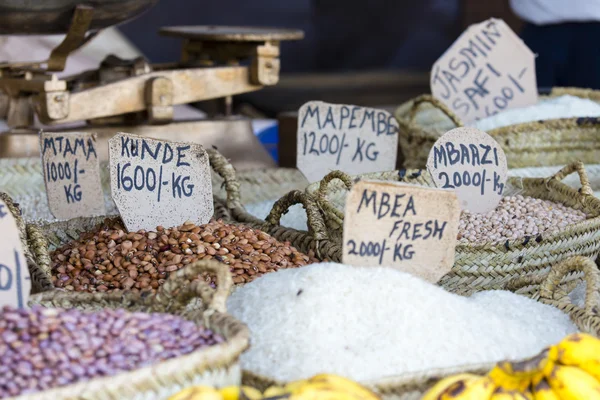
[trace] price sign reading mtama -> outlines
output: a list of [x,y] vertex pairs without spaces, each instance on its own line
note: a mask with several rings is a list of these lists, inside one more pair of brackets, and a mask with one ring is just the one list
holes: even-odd
[[507,109],[528,106],[536,103],[538,97],[535,70],[535,56],[503,20],[491,19],[469,27],[437,61],[432,68],[430,80],[432,94],[446,105],[466,123],[496,114]]
[[198,224],[208,223],[213,214],[212,185],[208,155],[201,145],[190,143],[179,143],[152,139],[124,133],[119,133],[109,140],[110,171],[112,196],[129,231],[146,230],[155,230],[157,226],[172,227],[182,225],[188,220]]
[[371,172],[375,172],[394,169],[396,162],[399,125],[393,116],[387,111],[350,105],[337,105],[316,101],[312,101],[305,104],[300,108],[298,117],[297,150],[297,166],[310,182],[316,182],[333,170],[340,170],[352,175]]
[[99,163],[96,148],[96,135],[92,133],[50,133],[40,132],[41,156],[49,208],[56,219],[68,219],[76,217],[102,215],[106,213],[104,200],[99,171]]
[[428,170],[432,176],[434,182],[438,188],[451,189],[455,191],[460,201],[461,208],[474,213],[485,213],[494,209],[500,201],[504,192],[508,171],[506,158],[503,150],[491,136],[474,128],[463,127],[448,131],[437,140],[429,154],[427,165]]
[[379,266],[392,267],[417,276],[431,282],[436,282],[444,275],[449,272],[454,262],[454,252],[458,230],[460,211],[456,195],[450,191],[384,181],[359,181],[353,187],[348,195],[345,212],[343,241],[343,263],[357,266]]
[[15,221],[5,202],[0,199],[0,303],[0,307],[8,305],[21,308],[26,307],[31,289],[31,282],[29,272],[21,243],[17,226]]

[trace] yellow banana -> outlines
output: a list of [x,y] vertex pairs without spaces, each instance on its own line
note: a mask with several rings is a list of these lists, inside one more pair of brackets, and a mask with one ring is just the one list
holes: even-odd
[[343,377],[337,375],[327,374],[321,374],[313,377],[308,380],[310,384],[315,384],[320,383],[332,386],[332,388],[341,390],[345,392],[352,393],[359,395],[362,399],[367,400],[377,400],[378,398],[373,392],[359,384],[353,381]]
[[548,381],[544,378],[538,383],[533,387],[533,392],[534,400],[561,400],[552,389]]
[[359,395],[329,387],[324,387],[321,385],[308,385],[293,393],[289,398],[289,400],[359,400],[363,399]]
[[438,400],[441,394],[454,385],[459,384],[465,384],[465,382],[478,380],[483,377],[477,375],[464,373],[451,376],[445,378],[436,383],[429,391],[425,393],[421,400]]
[[170,397],[169,396],[169,400],[223,400],[222,396],[218,391],[211,387],[203,386],[195,386],[183,390],[176,394]]
[[[516,391],[523,392],[529,387],[532,381],[533,377],[532,375],[523,373],[515,375],[512,374],[512,369],[506,365],[510,363],[499,363],[487,374],[493,381],[496,387],[502,388],[507,391]],[[505,368],[509,368],[508,372]]]
[[600,382],[586,372],[576,367],[568,366],[556,365],[547,377],[549,383],[553,390],[561,400],[600,400]]
[[263,398],[262,393],[258,390],[254,388],[247,386],[242,386],[241,388],[237,386],[231,386],[220,389],[219,392],[224,400],[259,400]]
[[278,396],[281,396],[289,393],[285,388],[278,386],[272,386],[268,388],[267,388],[263,395],[266,398]]
[[475,400],[488,399],[496,389],[496,386],[491,378],[487,377],[481,377],[477,379],[469,379],[456,382],[445,389],[438,397],[439,400],[449,400],[453,399],[470,400]]
[[291,392],[299,388],[308,383],[308,380],[299,380],[297,381],[291,382],[285,385],[284,389],[289,392]]
[[600,340],[593,336],[581,333],[577,333],[568,336],[550,350],[550,357],[554,359],[560,364],[578,367],[600,381]]
[[522,391],[511,390],[507,390],[499,388],[487,399],[492,400],[533,400],[533,396],[530,392],[526,390]]

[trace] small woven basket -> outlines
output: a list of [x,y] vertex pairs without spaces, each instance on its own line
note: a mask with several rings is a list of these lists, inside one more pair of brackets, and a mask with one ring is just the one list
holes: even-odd
[[[600,147],[600,118],[563,118],[517,124],[487,131],[499,143],[505,152],[509,168],[520,168],[536,166],[563,165],[575,159],[580,160],[587,164],[597,164]],[[431,95],[422,95],[400,106],[394,114],[399,123],[399,146],[404,158],[404,169],[425,168],[430,150],[439,137],[447,131],[463,125],[459,118],[446,106]],[[600,91],[574,88],[553,88],[549,97],[571,95],[600,102]]]
[[[556,307],[567,314],[580,331],[600,337],[600,305],[599,301],[600,279],[600,274],[594,262],[587,257],[573,257],[553,266],[545,276],[524,278],[511,281],[511,287],[517,289],[530,288],[535,282],[538,288],[534,293],[528,292],[530,296],[542,303]],[[372,382],[361,382],[377,393],[385,400],[418,400],[439,380],[455,374],[463,373],[486,374],[495,364],[468,365],[444,369],[437,369],[388,378]],[[565,287],[569,285],[562,284],[572,275],[583,276],[587,286],[585,304],[583,308],[572,302]],[[248,371],[243,371],[243,383],[263,390],[272,385],[282,385],[286,383]]]
[[[502,289],[508,281],[516,277],[545,275],[551,265],[576,255],[585,256],[595,259],[600,251],[600,199],[594,197],[583,164],[578,161],[565,167],[549,178],[520,178],[512,177],[508,179],[505,195],[514,195],[519,194],[557,202],[584,212],[589,216],[586,220],[566,227],[561,231],[513,240],[500,244],[487,243],[478,245],[461,243],[457,244],[455,262],[451,272],[442,278],[439,284],[451,292],[462,294],[469,294],[475,291],[497,289]],[[337,246],[332,246],[326,255],[333,261],[340,261],[342,256],[342,246],[344,211],[347,190],[352,187],[353,178],[339,171],[333,171],[319,183],[311,185],[307,188],[308,195],[314,197],[323,218],[313,223],[309,214],[309,223],[315,232],[325,223],[326,231],[317,233],[322,237],[326,237]],[[435,187],[428,172],[420,170],[405,170],[361,175],[354,179],[373,179],[403,182],[431,187]],[[578,191],[562,183],[561,179],[574,172],[578,172],[582,187]]]
[[[249,347],[249,332],[246,326],[226,313],[226,300],[231,288],[232,280],[227,267],[215,261],[203,260],[189,265],[173,274],[154,296],[146,296],[130,292],[105,294],[50,292],[32,295],[29,304],[38,304],[46,307],[75,308],[92,311],[108,308],[121,308],[131,311],[153,312],[174,314],[210,329],[224,338],[226,342],[146,367],[112,376],[95,379],[28,395],[18,396],[14,400],[71,400],[75,399],[98,400],[162,400],[186,387],[194,385],[222,386],[237,385],[241,382],[241,373],[238,356]],[[209,272],[217,276],[217,289],[213,289],[204,282],[193,279],[203,272]]]
[[[20,159],[0,159],[0,191],[9,195],[15,202],[19,204],[26,222],[53,222],[57,221],[51,214],[48,208],[43,173],[39,158],[22,158]],[[217,151],[213,149],[206,149],[212,171],[213,195],[215,202],[215,218],[229,220],[229,214],[225,205],[234,206],[242,203],[240,188],[240,183],[237,179],[235,170],[228,160]],[[105,161],[100,167],[101,181],[108,215],[116,215],[118,211],[111,197],[109,164]],[[34,216],[41,213],[42,218]]]

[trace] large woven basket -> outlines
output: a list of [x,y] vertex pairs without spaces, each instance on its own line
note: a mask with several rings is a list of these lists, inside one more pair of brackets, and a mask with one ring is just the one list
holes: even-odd
[[[519,293],[518,289],[529,288],[523,292],[541,303],[556,307],[567,314],[580,331],[600,337],[600,305],[599,301],[600,279],[600,274],[594,262],[587,257],[573,257],[553,266],[545,276],[519,278],[510,282],[510,286]],[[382,396],[383,400],[417,400],[438,381],[445,377],[460,373],[467,373],[484,374],[492,368],[494,364],[482,364],[480,365],[469,365],[443,369],[437,369],[388,378],[372,382],[361,382]],[[571,300],[565,287],[573,287],[563,283],[574,275],[581,276],[582,274],[586,283],[586,297],[584,307],[574,304]],[[243,372],[243,382],[263,390],[272,385],[281,385],[285,383],[248,371]],[[535,283],[538,288],[534,293],[530,289]]]
[[[35,158],[0,159],[0,191],[8,194],[14,202],[19,204],[26,222],[52,222],[57,221],[51,214],[48,208],[43,173],[40,160]],[[228,160],[217,151],[213,149],[206,149],[209,156],[209,161],[212,171],[213,197],[216,203],[232,205],[242,204],[240,185],[237,179],[235,170]],[[111,197],[110,180],[110,175],[107,161],[100,166],[101,181],[108,215],[117,215],[118,211]],[[226,209],[215,204],[215,217],[229,220],[229,214],[225,213]],[[271,180],[271,186],[275,185]]]
[[[75,308],[91,311],[96,311],[105,308],[123,308],[130,311],[157,312],[174,314],[207,327],[225,338],[224,343],[199,350],[189,354],[132,371],[57,388],[38,393],[16,397],[15,400],[71,400],[75,399],[98,400],[162,400],[188,386],[201,384],[219,387],[238,384],[242,381],[238,357],[249,347],[249,332],[246,326],[226,313],[226,300],[233,282],[226,266],[214,261],[204,260],[189,265],[173,274],[154,296],[146,296],[129,292],[118,294],[58,293],[43,293],[30,296],[30,304],[38,304],[46,307]],[[213,289],[203,282],[193,279],[203,272],[210,272],[217,276],[217,289]]]
[[[563,118],[517,124],[487,131],[501,145],[505,152],[509,168],[521,168],[535,166],[564,165],[576,158],[587,164],[597,164],[600,151],[600,118]],[[429,95],[422,95],[400,106],[394,114],[399,123],[399,146],[404,158],[403,168],[412,169],[425,167],[430,149],[441,135],[449,130],[463,125],[459,118],[447,107],[437,99]],[[554,97],[567,94],[600,102],[600,91],[571,88],[553,88],[549,96]]]
[[[439,283],[448,290],[460,294],[468,294],[474,291],[496,289],[502,289],[508,281],[516,277],[545,275],[551,265],[576,255],[587,256],[595,260],[600,251],[600,199],[594,197],[583,164],[578,161],[567,166],[549,178],[509,178],[505,195],[513,195],[518,194],[558,202],[582,211],[589,215],[587,220],[568,226],[563,230],[534,237],[506,241],[505,243],[477,245],[461,243],[457,243],[455,261],[451,272],[443,277]],[[333,171],[321,181],[306,188],[309,195],[315,197],[323,218],[314,225],[319,228],[324,219],[326,231],[318,233],[337,245],[327,255],[332,261],[341,261],[344,212],[346,195],[354,180],[340,171]],[[376,179],[388,181],[399,181],[431,187],[435,187],[428,171],[410,170],[365,174],[354,179]],[[562,178],[574,172],[579,174],[582,186],[579,190],[571,188],[561,182]],[[313,223],[309,217],[309,224]]]

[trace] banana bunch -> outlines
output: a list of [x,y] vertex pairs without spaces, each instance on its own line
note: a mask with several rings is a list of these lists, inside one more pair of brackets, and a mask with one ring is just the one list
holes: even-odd
[[568,336],[559,343],[544,350],[537,356],[521,362],[500,362],[485,376],[470,374],[461,374],[445,378],[439,382],[426,393],[422,400],[468,399],[487,400],[507,400],[511,399],[532,400],[600,400],[600,340],[590,335],[578,333]]
[[360,385],[350,380],[335,375],[321,374],[306,380],[296,381],[283,386],[272,386],[263,393],[254,388],[246,386],[238,387],[227,387],[219,389],[203,386],[192,387],[184,390],[169,398],[169,400],[277,400],[281,399],[294,400],[379,400],[379,397]]

